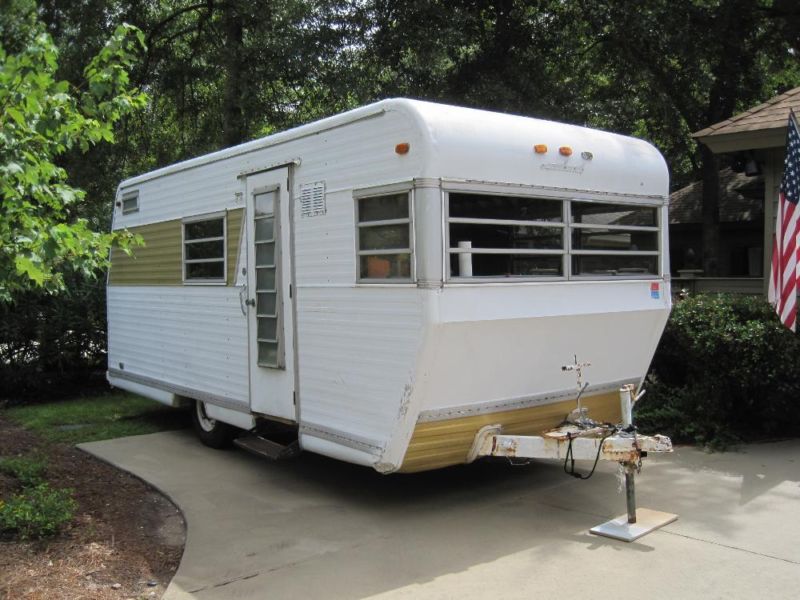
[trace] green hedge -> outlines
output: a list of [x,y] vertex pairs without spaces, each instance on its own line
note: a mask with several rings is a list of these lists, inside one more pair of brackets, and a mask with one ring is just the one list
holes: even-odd
[[106,338],[105,283],[102,277],[95,279],[76,274],[65,274],[69,289],[64,294],[54,295],[36,291],[16,295],[14,303],[0,303],[0,407],[5,402],[16,404],[32,400],[51,400],[84,393],[90,388],[106,388],[104,380]]
[[762,298],[721,295],[695,295],[676,303],[654,358],[648,378],[647,393],[637,408],[637,421],[641,431],[666,433],[681,443],[688,441],[720,448],[738,441],[800,435],[800,342],[797,335],[782,326],[770,305]]

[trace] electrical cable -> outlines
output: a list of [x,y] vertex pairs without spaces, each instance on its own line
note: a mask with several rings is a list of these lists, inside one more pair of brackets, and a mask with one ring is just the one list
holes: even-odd
[[[615,427],[605,436],[601,439],[594,462],[592,469],[588,474],[584,475],[575,471],[575,461],[572,448],[573,440],[576,436],[568,434],[569,443],[563,467],[565,473],[581,480],[587,480],[592,477],[596,469],[603,446],[606,440],[614,434],[617,428]],[[568,462],[570,465],[569,470],[567,466]]]

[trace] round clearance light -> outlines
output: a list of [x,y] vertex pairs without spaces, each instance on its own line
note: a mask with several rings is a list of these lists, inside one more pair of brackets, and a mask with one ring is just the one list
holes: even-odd
[[571,156],[573,151],[571,147],[565,146],[563,146],[559,148],[559,153],[563,156]]
[[593,153],[591,152],[585,151],[581,153],[581,155],[582,159],[587,160],[592,160],[593,158]]
[[538,154],[543,154],[547,153],[548,148],[546,144],[537,144],[532,148],[534,148],[534,152]]
[[410,150],[410,144],[406,142],[402,143],[400,143],[395,146],[395,152],[399,155],[403,155],[407,154]]

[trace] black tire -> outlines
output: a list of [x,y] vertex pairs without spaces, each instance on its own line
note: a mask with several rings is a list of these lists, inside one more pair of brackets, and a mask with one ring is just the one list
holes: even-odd
[[217,449],[222,449],[230,446],[237,433],[237,429],[230,425],[210,418],[206,415],[204,402],[199,401],[194,401],[191,412],[193,429],[202,443],[209,447]]

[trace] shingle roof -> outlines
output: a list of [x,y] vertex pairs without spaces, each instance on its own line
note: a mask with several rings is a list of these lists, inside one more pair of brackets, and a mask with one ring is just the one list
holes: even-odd
[[[749,222],[758,221],[763,218],[764,188],[764,181],[763,176],[749,177],[742,173],[737,173],[727,168],[719,172],[720,186],[719,217],[720,222]],[[699,180],[670,194],[669,219],[670,224],[702,223],[702,198],[703,184]]]
[[800,114],[800,86],[774,97],[762,104],[692,134],[693,138],[707,138],[712,136],[775,129],[782,129],[786,127],[790,108]]

